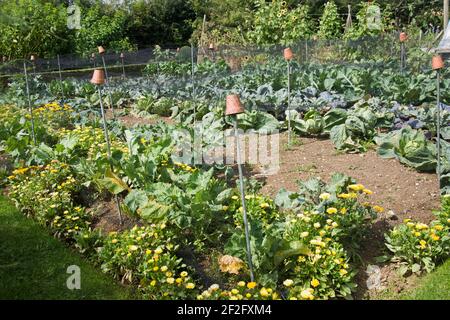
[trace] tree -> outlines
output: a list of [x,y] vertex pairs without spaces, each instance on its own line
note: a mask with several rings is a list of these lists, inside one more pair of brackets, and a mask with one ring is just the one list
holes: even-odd
[[40,57],[47,57],[70,51],[71,40],[72,32],[66,26],[67,14],[64,6],[55,6],[47,1],[35,0],[11,0],[0,2],[0,53],[11,58],[29,58],[30,54],[36,54]]
[[111,50],[122,51],[132,50],[134,47],[126,35],[125,31],[127,18],[126,14],[121,10],[115,10],[112,14],[108,15],[103,12],[101,6],[98,4],[90,8],[83,8],[82,11],[81,29],[76,31],[75,44],[75,49],[78,54],[87,54],[95,50],[98,46],[102,45]]
[[192,22],[195,18],[195,14],[190,4],[190,1],[180,0],[137,0],[132,4],[127,23],[127,33],[134,42],[141,46],[149,46],[155,44],[166,46],[181,46],[187,44],[192,32]]
[[325,3],[324,11],[320,20],[320,24],[318,34],[319,39],[333,39],[338,38],[342,35],[342,30],[343,22],[339,15],[338,10],[336,4],[332,1]]

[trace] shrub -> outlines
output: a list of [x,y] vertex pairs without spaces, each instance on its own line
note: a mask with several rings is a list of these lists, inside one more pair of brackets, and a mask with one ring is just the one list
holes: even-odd
[[130,283],[138,284],[140,289],[145,297],[152,299],[183,299],[197,297],[195,284],[188,274],[186,266],[182,264],[182,260],[176,257],[175,252],[177,249],[176,242],[172,233],[168,230],[164,224],[141,227],[136,226],[130,230],[125,231],[121,233],[113,232],[108,235],[104,241],[104,245],[99,251],[99,259],[102,264],[102,270],[112,274],[116,277]]
[[387,248],[393,253],[392,261],[401,263],[400,273],[405,274],[408,270],[419,273],[424,270],[430,272],[434,269],[436,264],[446,258],[450,253],[450,242],[449,227],[442,224],[438,221],[434,221],[429,225],[423,223],[419,223],[406,219],[403,224],[396,227],[391,231],[385,235]]
[[34,218],[41,224],[49,227],[55,236],[71,241],[75,239],[78,233],[90,229],[91,215],[86,212],[85,209],[79,206],[75,206],[72,199],[75,193],[79,191],[80,185],[75,179],[69,166],[54,159],[50,164],[43,166],[36,166],[21,168],[13,171],[13,175],[9,177],[12,187],[10,195],[20,209],[28,215]]

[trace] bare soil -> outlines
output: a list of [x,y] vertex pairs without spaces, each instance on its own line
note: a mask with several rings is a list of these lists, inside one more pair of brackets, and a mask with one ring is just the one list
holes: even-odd
[[297,191],[297,180],[305,180],[315,177],[319,177],[325,181],[329,181],[334,172],[344,173],[374,192],[372,196],[373,203],[385,207],[385,217],[392,215],[392,210],[398,218],[395,222],[407,218],[413,218],[427,223],[433,219],[432,210],[438,209],[440,205],[439,188],[436,174],[420,173],[403,165],[397,159],[384,159],[378,156],[373,149],[363,154],[350,154],[338,152],[331,141],[309,138],[300,138],[297,146],[293,146],[289,150],[285,147],[287,142],[286,136],[282,135],[280,141],[280,170],[275,174],[266,176],[266,184],[263,189],[263,193],[273,196],[282,188],[292,191]]
[[91,206],[89,210],[94,213],[95,219],[93,226],[94,228],[102,231],[102,233],[106,234],[113,231],[122,231],[130,229],[136,225],[140,225],[139,219],[135,219],[126,214],[122,213],[122,224],[120,223],[119,212],[114,198],[111,199],[106,201],[104,200],[98,200]]

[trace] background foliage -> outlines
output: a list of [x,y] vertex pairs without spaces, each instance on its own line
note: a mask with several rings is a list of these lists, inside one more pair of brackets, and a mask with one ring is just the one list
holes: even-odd
[[[382,17],[382,26],[380,30],[369,30],[366,23],[368,2],[359,0],[335,0],[328,4],[327,0],[139,0],[73,0],[81,9],[81,30],[71,30],[67,28],[67,12],[68,0],[2,0],[0,4],[0,54],[12,58],[27,57],[33,53],[41,57],[51,57],[57,54],[72,53],[88,54],[99,45],[118,51],[149,47],[157,44],[163,47],[181,47],[192,43],[206,45],[211,42],[217,44],[287,44],[301,39],[318,38],[355,38],[374,35],[395,30],[408,29],[427,31],[438,31],[442,23],[442,0],[402,0],[394,2],[386,0],[371,1],[380,5]],[[347,18],[348,5],[351,5],[354,25],[348,34],[343,35],[343,26]]]

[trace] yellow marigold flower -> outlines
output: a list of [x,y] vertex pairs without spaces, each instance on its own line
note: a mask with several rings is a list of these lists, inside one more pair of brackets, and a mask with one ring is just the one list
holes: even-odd
[[368,195],[372,195],[374,193],[370,190],[368,189],[364,189],[362,190],[363,192],[364,193]]
[[269,293],[266,288],[263,287],[260,291],[260,293],[262,297],[266,297],[269,296]]
[[215,291],[219,289],[220,288],[218,284],[214,284],[210,286],[209,290],[211,291]]
[[114,244],[118,242],[118,239],[112,239],[111,242],[112,243]]
[[318,197],[322,200],[326,200],[330,199],[331,195],[328,193],[323,193]]
[[406,223],[410,222],[412,220],[408,218],[409,219],[404,219],[403,222]]
[[341,276],[343,276],[347,274],[348,273],[347,270],[343,269],[342,268],[339,272]]
[[441,225],[435,225],[433,228],[438,231],[442,231],[443,230],[443,226]]
[[233,200],[238,200],[238,196],[234,195],[231,197]]
[[256,287],[257,283],[256,285],[256,282],[249,282],[248,284],[247,282],[247,287],[248,289],[252,289]]
[[425,240],[420,240],[420,242],[419,243],[421,248],[424,249],[426,248],[426,244],[427,244]]
[[253,296],[249,293],[247,293],[246,296],[246,298],[250,298]]
[[346,214],[347,213],[347,209],[346,208],[342,208],[340,211],[341,214]]
[[168,269],[168,267],[166,266],[162,266],[161,269],[162,272],[166,272]]
[[183,279],[181,278],[177,278],[176,281],[177,284],[181,284],[183,281]]
[[333,207],[329,208],[325,211],[329,214],[333,214],[337,213],[337,209]]
[[292,286],[294,282],[292,281],[294,280],[288,279],[287,279],[283,282],[284,286],[288,287]]
[[428,229],[428,225],[427,225],[423,223],[417,223],[416,225],[416,229],[419,230],[421,230]]
[[422,234],[421,233],[416,231],[415,233],[414,231],[414,236],[417,237],[418,237]]
[[314,278],[314,280],[313,278],[311,282],[310,282],[312,287],[316,288],[320,283],[319,280],[318,280]]
[[194,289],[195,288],[195,284],[190,282],[191,283],[187,283],[186,286],[187,289]]
[[431,234],[431,236],[432,240],[437,241],[441,238],[440,237],[434,234]]
[[348,188],[349,189],[357,192],[360,191],[364,190],[366,188],[361,184],[352,184],[354,185],[349,185]]
[[146,255],[149,255],[153,252],[149,249],[146,250]]
[[184,272],[181,272],[180,276],[181,274],[181,277],[185,278],[183,277],[187,277],[188,273],[186,271],[182,271]]
[[156,254],[160,254],[164,251],[160,248],[157,248],[155,251]]
[[304,238],[308,236],[309,234],[309,232],[305,232],[307,231],[303,232],[300,234],[301,238]]
[[159,268],[160,267],[157,266],[153,267],[153,271],[155,271],[155,272],[159,270]]
[[152,280],[150,284],[151,286],[155,286],[157,282],[156,280]]
[[302,291],[300,295],[301,295],[301,298],[305,299],[312,300],[314,299],[314,295],[313,294],[314,290],[312,288],[308,288],[308,289]]
[[384,210],[384,208],[380,206],[376,205],[372,207],[374,208],[373,209],[378,213],[382,213]]
[[231,291],[232,294],[237,295],[239,292],[237,289],[233,288]]
[[172,277],[170,277],[166,279],[166,282],[170,284],[173,284],[175,281],[176,280]]
[[265,202],[266,203],[263,203],[259,206],[263,209],[270,207],[270,205],[269,204]]
[[238,286],[243,287],[246,285],[244,281],[239,281],[238,284]]
[[315,222],[313,226],[318,229],[319,228],[321,227],[320,223],[316,222],[316,224]]

